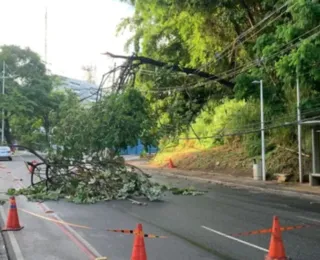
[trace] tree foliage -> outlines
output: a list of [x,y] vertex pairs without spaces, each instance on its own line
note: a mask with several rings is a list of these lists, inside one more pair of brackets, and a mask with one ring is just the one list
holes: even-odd
[[41,121],[46,121],[48,111],[44,112],[50,107],[50,102],[49,97],[53,87],[53,78],[47,75],[45,66],[41,61],[39,55],[27,48],[23,49],[17,46],[12,45],[8,46],[1,46],[0,62],[5,64],[5,95],[1,95],[0,99],[1,109],[3,108],[5,112],[5,136],[8,144],[12,144],[15,139],[21,139],[29,145],[34,145],[40,141],[42,137],[39,128],[46,124]]
[[[136,43],[136,52],[149,57],[186,66],[198,67],[212,73],[228,71],[225,75],[226,79],[235,79],[236,85],[234,92],[238,99],[259,98],[259,89],[251,85],[252,79],[265,79],[265,98],[269,104],[280,109],[286,98],[285,89],[293,86],[295,82],[297,69],[304,86],[311,86],[316,90],[319,79],[319,73],[317,66],[319,59],[319,27],[319,1],[303,0],[286,2],[273,0],[258,1],[254,0],[184,1],[175,0],[165,1],[156,1],[152,0],[138,1],[128,1],[135,6],[134,16],[125,20],[119,25],[119,29],[128,28],[136,33],[128,43]],[[140,76],[138,85],[146,85],[151,90],[171,87],[174,89],[176,85],[175,81],[168,82],[167,78],[160,81],[154,79],[158,76]],[[212,83],[207,87],[221,93],[217,83]],[[208,93],[201,92],[201,97],[210,97]],[[197,95],[199,90],[191,89],[191,93]],[[191,80],[185,79],[183,85]],[[207,101],[200,103],[201,108]],[[184,109],[185,114],[191,110]],[[249,65],[249,69],[241,69]],[[225,52],[224,47],[230,47]],[[200,83],[199,89],[204,88]]]
[[72,93],[69,94],[65,101],[60,104],[60,114],[55,116],[59,118],[57,124],[53,130],[53,143],[64,148],[61,153],[65,156],[82,159],[83,154],[89,155],[95,152],[100,153],[106,149],[110,149],[117,153],[122,149],[130,145],[134,146],[140,137],[147,146],[154,138],[150,137],[152,127],[154,123],[151,116],[149,106],[145,99],[140,92],[134,89],[130,89],[120,94],[112,94],[104,96],[100,101],[86,106],[81,103],[76,95]]
[[[320,77],[320,3],[316,0],[298,0],[294,1],[274,0],[219,0],[215,1],[193,0],[182,1],[178,0],[136,0],[127,2],[135,7],[134,16],[123,20],[118,29],[119,31],[129,29],[134,35],[126,44],[133,47],[136,54],[173,64],[178,64],[182,67],[192,67],[218,76],[235,84],[234,90],[229,90],[216,81],[209,81],[177,73],[165,67],[160,69],[149,65],[142,66],[137,70],[136,87],[147,92],[146,96],[151,103],[158,119],[158,130],[162,137],[190,137],[203,138],[202,143],[216,145],[215,139],[206,141],[206,137],[214,135],[222,122],[214,123],[203,120],[205,115],[210,107],[228,106],[233,99],[246,103],[233,115],[228,114],[228,125],[232,125],[232,132],[244,133],[254,130],[259,131],[259,114],[251,111],[259,111],[260,88],[255,84],[251,84],[255,80],[263,80],[266,126],[271,127],[296,120],[296,92],[295,88],[297,77],[300,83],[302,116],[304,120],[319,117],[318,109]],[[267,131],[267,141],[289,145],[294,145],[296,136],[294,124],[284,130]],[[255,133],[241,139],[250,156],[259,153],[259,133]],[[214,120],[216,111],[212,109],[211,119]],[[239,116],[247,118],[239,121]],[[220,130],[224,132],[223,125]]]

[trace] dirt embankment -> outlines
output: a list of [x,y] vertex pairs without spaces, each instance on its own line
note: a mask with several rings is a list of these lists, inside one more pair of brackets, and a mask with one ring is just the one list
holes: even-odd
[[[150,166],[160,167],[164,167],[168,165],[169,158],[171,159],[176,167],[180,169],[200,171],[207,171],[213,173],[219,173],[231,175],[239,177],[243,176],[246,177],[252,177],[252,173],[253,159],[259,160],[259,157],[254,158],[249,158],[243,148],[239,147],[220,146],[210,149],[203,150],[191,149],[185,149],[175,150],[168,152],[162,152],[156,155],[150,162]],[[275,174],[279,173],[292,175],[291,180],[295,182],[298,171],[298,154],[279,147],[267,153],[266,160],[267,174],[272,177]],[[311,164],[310,157],[303,157],[303,167],[306,174],[310,171],[310,166]]]

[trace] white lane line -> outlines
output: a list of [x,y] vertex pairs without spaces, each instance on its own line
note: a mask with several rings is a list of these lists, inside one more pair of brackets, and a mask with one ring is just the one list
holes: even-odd
[[312,218],[310,218],[302,216],[296,216],[299,218],[311,221],[320,223],[320,220]]
[[[7,233],[9,237],[10,242],[14,253],[17,260],[24,260],[24,258],[21,251],[20,247],[12,231],[7,231]],[[1,206],[0,209],[0,213],[3,220],[4,222],[6,219],[6,214],[5,214],[3,206]]]
[[224,237],[238,242],[254,248],[265,252],[268,252],[268,250],[264,248],[258,246],[250,243],[228,235],[213,229],[205,226],[200,226],[203,228],[214,233]]

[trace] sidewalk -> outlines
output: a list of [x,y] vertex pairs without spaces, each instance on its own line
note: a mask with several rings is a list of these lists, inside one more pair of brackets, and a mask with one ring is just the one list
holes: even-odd
[[275,181],[270,181],[264,182],[260,181],[256,181],[251,178],[243,176],[239,177],[228,174],[216,173],[201,171],[178,169],[177,168],[173,169],[161,167],[156,167],[148,164],[148,162],[144,160],[137,160],[135,161],[130,161],[129,163],[136,166],[140,168],[150,175],[164,175],[178,178],[182,178],[196,181],[213,183],[230,187],[247,189],[252,190],[257,190],[266,192],[271,193],[276,193],[285,195],[289,196],[302,197],[306,197],[318,200],[320,201],[320,186],[310,186],[309,183],[300,184],[298,183],[279,183]]

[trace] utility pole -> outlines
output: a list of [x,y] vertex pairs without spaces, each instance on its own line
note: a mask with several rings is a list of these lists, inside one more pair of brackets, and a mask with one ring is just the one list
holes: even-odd
[[112,85],[116,84],[115,83],[115,77],[116,67],[116,63],[114,63],[114,68],[112,81]]
[[[6,94],[5,93],[5,61],[3,61],[2,79],[2,95]],[[4,121],[5,123],[4,118],[4,108],[2,108],[2,125],[1,140],[1,142],[2,146],[4,143]]]
[[48,28],[48,24],[47,19],[48,18],[47,13],[47,9],[46,7],[45,14],[45,37],[44,41],[45,40],[44,44],[45,44],[44,48],[45,54],[45,62],[47,66],[47,35],[48,31],[47,33]]
[[303,181],[302,162],[302,156],[301,137],[301,118],[300,99],[300,86],[299,77],[297,73],[296,83],[297,99],[297,118],[298,126],[297,124],[298,130],[298,151],[299,169],[299,180],[301,184]]
[[265,154],[265,138],[264,119],[264,110],[263,91],[263,80],[258,80],[260,81],[254,81],[251,83],[255,84],[259,84],[260,86],[260,104],[261,122],[261,148],[262,166],[262,175],[263,181],[266,181],[266,173]]
[[263,92],[263,80],[260,80],[260,103],[261,121],[261,146],[262,152],[261,150],[262,156],[262,173],[263,181],[266,181],[266,174],[265,157],[265,138],[264,121],[264,109]]

